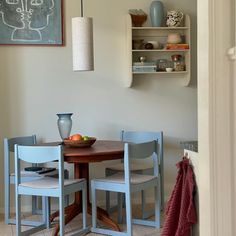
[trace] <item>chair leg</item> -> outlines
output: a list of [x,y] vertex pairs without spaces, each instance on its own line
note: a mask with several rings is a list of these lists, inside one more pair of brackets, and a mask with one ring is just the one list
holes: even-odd
[[10,187],[8,182],[6,180],[5,182],[5,187],[4,185],[5,193],[5,224],[9,224],[10,222],[9,223],[10,215]]
[[69,206],[69,195],[66,195],[65,198],[65,206]]
[[32,196],[32,215],[43,215],[42,208],[44,207],[40,206],[40,201],[41,197],[37,196]]
[[38,207],[37,209],[38,204],[37,200],[39,199],[35,196],[32,196],[32,215],[36,215],[38,212],[37,213]]
[[64,200],[65,202],[64,196],[63,196],[59,198],[59,209],[60,225],[60,236],[64,236],[65,221],[64,216]]
[[145,193],[143,189],[141,192],[141,200],[142,214],[142,219],[145,219],[145,209],[146,201],[145,196],[146,198]]
[[43,221],[45,224],[46,225],[47,225],[48,213],[46,212],[47,208],[47,202],[46,204],[47,200],[46,197],[42,197],[42,217]]
[[122,207],[125,208],[126,201],[125,198],[125,193],[122,193],[122,200],[123,204],[122,202]]
[[97,213],[96,198],[96,191],[93,181],[91,183],[91,188],[92,192],[91,190],[92,198],[92,226],[93,228],[97,228],[97,220],[96,222],[97,217]]
[[109,215],[110,213],[110,192],[108,191],[105,192],[106,196],[106,200],[105,198],[106,204],[106,210],[108,213]]
[[133,235],[132,230],[132,212],[131,199],[130,194],[125,193],[126,207],[126,214],[127,230],[127,234],[128,236],[132,236]]
[[86,183],[85,183],[82,190],[82,196],[83,212],[83,229],[86,229],[87,227],[87,188]]
[[155,222],[156,228],[158,228],[159,230],[160,226],[160,218],[161,202],[160,186],[159,183],[160,185],[160,181],[158,181],[158,187],[157,185],[154,189],[155,203]]
[[122,202],[123,198],[123,193],[118,192],[117,195],[117,200],[118,214],[118,223],[121,224],[123,220],[122,213],[122,212],[123,206],[122,208],[123,202],[122,204],[123,200]]
[[48,223],[47,227],[51,228],[50,213],[51,215],[51,198],[49,197],[47,197],[47,204],[46,202],[47,206],[46,211],[47,211],[48,219]]
[[163,167],[162,165],[160,172],[160,184],[161,198],[161,210],[164,211],[164,206],[165,202],[164,197],[164,176],[162,175],[164,175],[163,171]]
[[21,196],[17,194],[16,195],[16,201],[15,199],[16,203],[16,236],[20,236],[21,234]]
[[50,220],[50,207],[49,200],[50,202],[50,197],[42,197],[42,209],[43,221],[47,228],[48,229],[49,229],[51,225]]

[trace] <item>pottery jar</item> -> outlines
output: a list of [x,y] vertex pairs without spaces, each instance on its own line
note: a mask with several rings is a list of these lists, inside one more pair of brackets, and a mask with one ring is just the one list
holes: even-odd
[[182,12],[174,10],[169,11],[167,12],[166,21],[166,25],[169,27],[177,27],[181,25],[183,18],[184,14]]

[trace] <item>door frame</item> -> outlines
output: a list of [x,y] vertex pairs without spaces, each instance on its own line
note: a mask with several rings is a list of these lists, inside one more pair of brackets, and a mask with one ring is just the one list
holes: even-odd
[[199,149],[199,215],[200,235],[205,236],[220,236],[224,235],[231,236],[236,235],[235,214],[236,208],[233,200],[236,199],[235,188],[236,179],[234,174],[236,167],[234,159],[235,153],[235,136],[236,132],[235,127],[235,102],[236,97],[235,80],[235,74],[232,73],[232,68],[235,67],[235,61],[231,61],[227,55],[227,50],[233,46],[234,31],[233,8],[234,10],[233,0],[198,0],[198,93],[198,127]]

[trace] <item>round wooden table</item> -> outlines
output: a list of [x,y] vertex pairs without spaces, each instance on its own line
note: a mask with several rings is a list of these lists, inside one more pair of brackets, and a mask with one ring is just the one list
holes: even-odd
[[[100,162],[108,160],[122,159],[124,155],[124,143],[120,141],[97,140],[92,147],[86,148],[78,148],[67,146],[65,146],[64,151],[64,161],[70,163],[74,163],[74,178],[85,178],[87,181],[87,193],[88,213],[91,214],[92,212],[91,208],[91,204],[89,200],[89,163],[93,162]],[[69,222],[77,215],[82,212],[82,206],[81,199],[82,201],[81,193],[75,193],[75,200],[73,204],[65,208],[65,225]],[[118,231],[120,231],[119,226],[110,218],[108,214],[105,210],[98,207],[97,218],[105,224]],[[53,233],[54,236],[58,235],[59,229],[59,225],[57,225]],[[51,215],[51,221],[58,216],[58,212]]]

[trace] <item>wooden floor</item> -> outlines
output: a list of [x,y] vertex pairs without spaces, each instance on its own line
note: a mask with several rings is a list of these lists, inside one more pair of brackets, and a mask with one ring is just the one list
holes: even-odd
[[[156,228],[142,226],[134,225],[133,230],[133,236],[159,236],[160,234],[160,230],[154,229]],[[5,225],[4,220],[4,216],[0,214],[0,236],[15,236],[15,225]],[[77,229],[82,222],[82,217],[78,216],[71,222],[66,226],[66,231],[68,235],[73,231]],[[38,233],[32,235],[43,236],[48,236],[52,235],[53,228],[49,230],[44,230]],[[40,216],[31,216],[28,214],[23,214],[23,218],[32,219],[40,219]],[[141,212],[140,211],[139,207],[133,207],[133,210],[136,210],[137,212]],[[94,236],[99,234],[97,234],[89,233],[86,235],[90,236]],[[91,218],[88,214],[88,221],[90,225],[91,223]],[[126,225],[120,225],[121,229],[125,229]],[[135,212],[134,213],[134,215],[138,215]],[[117,217],[114,214],[113,217]],[[25,228],[26,230],[26,227],[22,227],[23,229]]]

